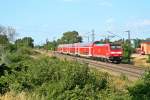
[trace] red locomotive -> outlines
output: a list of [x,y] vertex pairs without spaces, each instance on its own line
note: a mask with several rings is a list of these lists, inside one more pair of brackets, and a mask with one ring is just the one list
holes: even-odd
[[105,61],[109,61],[117,63],[120,63],[122,59],[122,55],[123,53],[121,45],[117,44],[107,43],[106,44],[102,43],[99,41],[94,41],[96,42],[88,43],[82,43],[66,44],[62,44],[58,46],[57,51],[60,53],[68,54],[73,55],[82,56],[92,58],[97,58]]

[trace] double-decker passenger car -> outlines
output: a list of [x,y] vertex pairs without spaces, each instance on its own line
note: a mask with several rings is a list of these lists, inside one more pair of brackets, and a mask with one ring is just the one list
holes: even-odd
[[100,42],[101,41],[94,41],[96,42],[88,43],[82,43],[66,44],[62,44],[58,46],[57,51],[60,53],[68,54],[73,55],[82,56],[90,58],[99,58],[106,61],[117,62],[117,63],[121,62],[122,58],[122,51],[123,53],[121,45],[118,44],[108,43],[105,44]]

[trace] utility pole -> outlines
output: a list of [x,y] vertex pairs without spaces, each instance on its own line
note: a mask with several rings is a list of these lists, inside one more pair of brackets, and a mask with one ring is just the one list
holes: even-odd
[[95,32],[96,31],[92,30],[92,42],[96,41],[95,40]]
[[114,36],[119,38],[120,40],[121,38],[121,42],[124,43],[124,38],[122,38],[122,36],[115,34],[110,31],[106,31],[109,33],[113,35],[114,38]]
[[46,40],[46,52],[48,52],[48,37]]
[[128,33],[128,42],[130,45],[131,41],[130,34],[130,30],[126,30],[128,31],[124,31]]
[[56,37],[53,37],[53,41],[55,41]]
[[128,56],[129,54],[128,61],[130,64],[131,60],[131,56],[130,58],[131,54],[131,41],[130,34],[130,30],[126,30],[128,31],[124,31],[128,33],[128,54],[129,52]]
[[89,35],[90,34],[86,33],[88,35],[84,35],[82,36],[86,38],[88,43],[90,42]]
[[90,40],[89,39],[89,35],[87,36],[88,40],[88,44]]
[[90,42],[89,33],[90,32],[85,33],[88,34],[86,36],[88,40],[88,44]]

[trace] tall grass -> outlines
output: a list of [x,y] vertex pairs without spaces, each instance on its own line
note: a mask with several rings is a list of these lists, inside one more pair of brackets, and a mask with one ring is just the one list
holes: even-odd
[[17,94],[14,92],[9,92],[4,95],[0,96],[0,100],[43,100],[47,99],[43,97],[45,96],[41,96],[37,94],[31,94],[24,92],[22,92]]

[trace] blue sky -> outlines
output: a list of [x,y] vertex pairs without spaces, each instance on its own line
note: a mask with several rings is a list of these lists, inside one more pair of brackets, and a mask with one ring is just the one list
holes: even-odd
[[145,38],[150,37],[150,0],[0,0],[0,24],[6,26],[13,26],[17,31],[19,33],[17,37],[19,37],[30,36],[34,38],[36,44],[43,43],[46,39],[47,38],[50,40],[57,39],[62,36],[62,33],[66,31],[70,31],[74,30],[78,31],[82,36],[88,35],[86,33],[90,32],[93,28],[95,31],[96,35],[96,39],[100,39],[105,37],[104,36],[110,34],[106,31],[110,31],[116,34],[126,38],[127,36],[124,31],[127,30],[131,30],[131,37],[134,38]]

